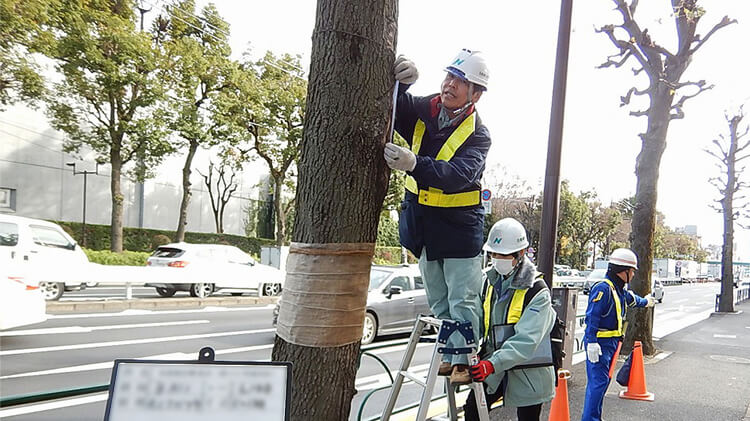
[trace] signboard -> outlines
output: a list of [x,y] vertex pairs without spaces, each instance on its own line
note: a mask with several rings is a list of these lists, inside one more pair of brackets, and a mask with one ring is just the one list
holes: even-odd
[[491,192],[489,189],[485,189],[481,191],[481,196],[483,201],[489,201],[491,198]]
[[115,360],[110,386],[104,421],[212,421],[216,420],[227,421],[253,420],[284,421],[290,419],[288,411],[291,393],[291,363],[285,362],[178,361],[143,360]]
[[492,202],[489,200],[483,200],[482,203],[482,205],[484,209],[484,213],[487,214],[491,214],[492,210]]

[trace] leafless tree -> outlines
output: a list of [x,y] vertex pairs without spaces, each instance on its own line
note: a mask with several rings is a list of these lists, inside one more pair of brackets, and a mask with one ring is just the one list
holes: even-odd
[[216,232],[220,234],[224,232],[223,227],[223,218],[226,205],[229,201],[233,193],[237,190],[238,186],[234,181],[236,176],[235,168],[229,163],[222,161],[217,168],[213,162],[210,162],[207,174],[203,174],[199,169],[198,172],[203,178],[209,194],[216,227]]

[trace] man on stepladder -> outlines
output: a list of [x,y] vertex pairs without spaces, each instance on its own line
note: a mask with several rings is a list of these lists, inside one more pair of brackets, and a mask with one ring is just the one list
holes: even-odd
[[[480,196],[482,175],[491,141],[488,130],[482,123],[474,106],[487,88],[489,74],[485,61],[479,52],[463,49],[445,69],[446,75],[439,93],[424,97],[413,96],[405,91],[416,81],[418,74],[415,64],[402,56],[397,57],[394,69],[395,77],[400,83],[396,107],[395,130],[411,147],[405,148],[392,143],[385,144],[384,157],[390,168],[407,172],[406,191],[399,223],[400,243],[418,257],[430,307],[435,317],[463,322],[470,321],[476,338],[480,337],[480,301],[484,215]],[[438,374],[450,377],[453,384],[467,384],[471,381],[466,355],[445,355]],[[459,335],[452,335],[447,347],[461,347],[465,345]]]
[[587,381],[582,421],[601,421],[602,407],[605,394],[611,380],[610,376],[611,366],[616,358],[616,353],[625,331],[624,321],[627,307],[653,307],[656,301],[651,295],[645,299],[624,288],[635,276],[637,265],[636,254],[627,248],[618,248],[610,255],[606,279],[597,283],[591,288],[586,312],[584,342],[586,353],[586,367]]
[[[554,396],[555,374],[550,337],[555,321],[556,315],[551,303],[551,292],[537,272],[535,266],[525,255],[528,244],[525,228],[513,218],[505,218],[494,224],[490,231],[484,248],[492,259],[492,267],[486,271],[483,298],[483,321],[484,331],[481,361],[470,368],[473,381],[483,382],[488,407],[503,396],[504,406],[515,407],[519,421],[538,421],[543,403],[551,401]],[[464,409],[466,421],[479,421],[473,390],[468,397]]]

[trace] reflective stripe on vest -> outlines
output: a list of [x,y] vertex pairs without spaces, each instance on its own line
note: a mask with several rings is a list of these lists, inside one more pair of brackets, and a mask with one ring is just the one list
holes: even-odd
[[620,299],[612,282],[608,279],[603,279],[602,281],[607,283],[611,290],[615,304],[616,315],[617,321],[617,330],[599,330],[597,333],[597,337],[619,337],[623,336],[623,325],[622,308],[621,304]]
[[[506,324],[515,324],[519,321],[522,314],[525,295],[528,291],[528,289],[516,289],[510,302],[506,316]],[[483,305],[484,317],[485,338],[487,338],[490,330],[491,306],[492,297],[494,290],[492,284],[488,282],[488,286],[486,291]]]
[[[427,190],[419,189],[416,181],[412,176],[406,175],[405,189],[418,196],[418,203],[423,205],[437,207],[461,207],[478,205],[480,202],[480,191],[478,190],[451,194],[445,194],[440,189],[429,187]],[[473,113],[463,121],[442,146],[435,159],[449,162],[455,153],[475,131],[476,121],[476,113]],[[412,152],[418,156],[425,129],[425,123],[419,118],[416,123],[411,146]]]

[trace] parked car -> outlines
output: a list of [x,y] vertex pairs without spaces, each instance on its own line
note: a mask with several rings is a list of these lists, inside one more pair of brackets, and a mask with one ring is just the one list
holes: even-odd
[[664,294],[664,288],[660,280],[655,278],[652,282],[652,292],[651,294],[657,302],[661,303],[663,302]]
[[[85,283],[75,281],[75,276],[80,266],[89,264],[88,258],[72,237],[68,234],[57,224],[42,220],[11,215],[0,214],[0,266],[12,264],[24,267],[23,271],[28,275],[31,269],[37,274],[33,277],[37,283],[45,300],[57,300],[67,291],[86,288]],[[45,279],[45,274],[52,275]]]
[[[411,332],[418,316],[431,314],[420,272],[417,265],[390,266],[383,266],[373,265],[370,274],[370,282],[361,344],[365,345],[371,343],[379,335]],[[277,324],[279,308],[278,303],[274,309],[273,326]]]
[[281,270],[256,262],[251,256],[234,246],[211,244],[194,244],[181,242],[158,247],[147,260],[147,265],[153,267],[167,267],[187,271],[185,279],[203,278],[198,282],[175,283],[169,282],[156,282],[146,283],[145,286],[154,287],[161,297],[171,297],[178,291],[188,291],[192,297],[206,297],[218,291],[229,292],[233,295],[242,295],[243,293],[254,292],[261,296],[276,296],[281,293],[285,275]]
[[22,276],[23,268],[6,264],[0,270],[0,330],[8,329],[42,322],[47,319],[45,301],[37,282]]
[[584,294],[589,294],[590,291],[594,284],[606,278],[607,269],[595,269],[588,275],[583,283],[582,290]]

